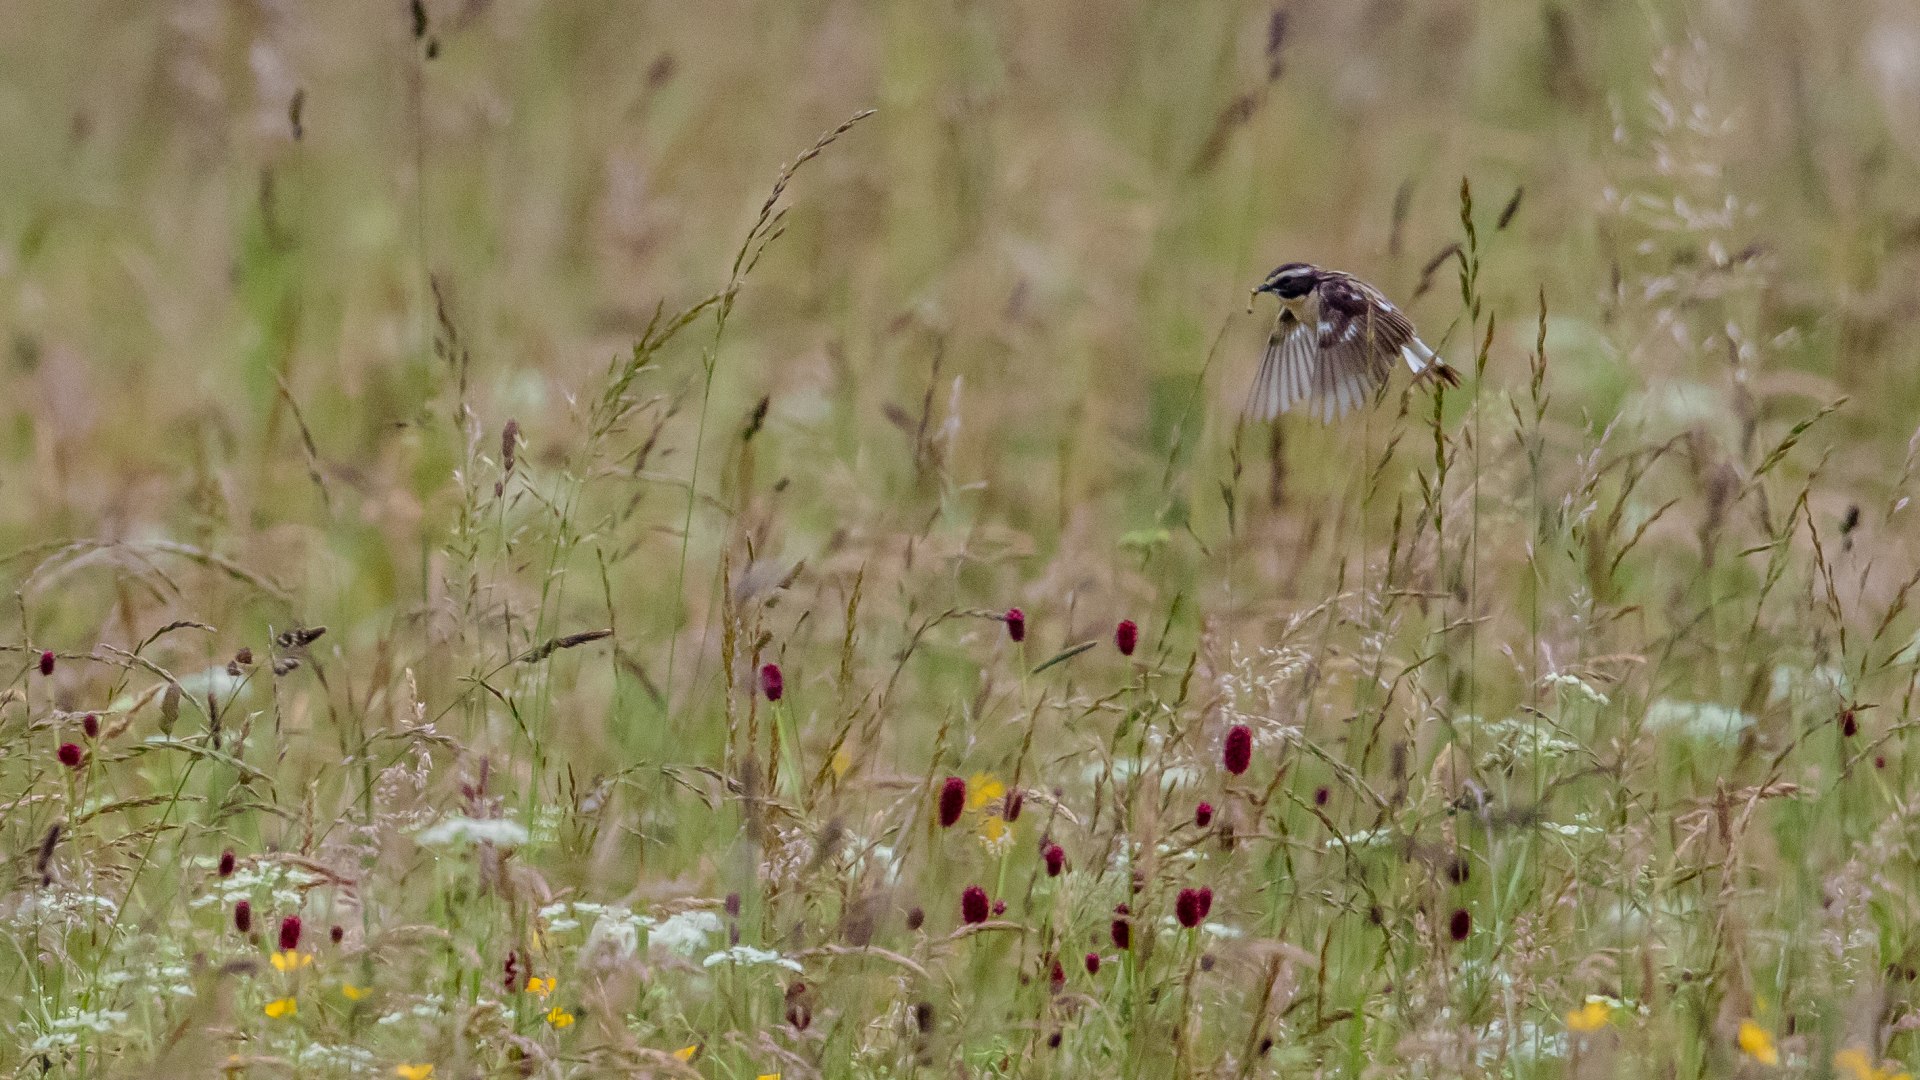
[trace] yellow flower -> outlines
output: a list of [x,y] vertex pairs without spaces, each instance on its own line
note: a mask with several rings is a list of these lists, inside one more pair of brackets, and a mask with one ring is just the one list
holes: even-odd
[[550,995],[556,987],[556,980],[550,976],[545,978],[536,976],[528,979],[526,987],[527,992],[543,999]]
[[1613,1007],[1605,1000],[1598,997],[1589,997],[1580,1008],[1570,1011],[1566,1016],[1566,1023],[1573,1032],[1587,1033],[1597,1031],[1609,1022]]
[[1005,836],[1008,830],[1007,823],[998,816],[991,816],[982,819],[979,829],[979,834],[984,842],[990,845],[997,843]]
[[673,1052],[673,1056],[678,1060],[684,1062],[690,1062],[699,1050],[699,1044],[690,1044]]
[[1854,1080],[1911,1080],[1910,1074],[1903,1071],[1895,1073],[1892,1062],[1883,1067],[1876,1067],[1870,1054],[1862,1048],[1848,1048],[1835,1053],[1833,1060],[1835,1070]]
[[395,1066],[394,1073],[405,1080],[425,1080],[433,1074],[435,1066],[429,1062],[419,1064],[402,1064]]
[[295,999],[291,997],[287,997],[268,1002],[264,1007],[264,1012],[267,1017],[277,1019],[293,1016],[297,1011],[297,1005]]
[[984,773],[974,773],[968,781],[968,808],[978,809],[1005,796],[1005,786],[990,774]]
[[340,987],[341,994],[351,1001],[360,1001],[370,992],[367,988],[359,987],[349,983],[342,983]]
[[1742,1020],[1737,1033],[1737,1045],[1742,1052],[1759,1063],[1769,1066],[1778,1066],[1779,1056],[1772,1034],[1749,1018]]
[[560,1006],[556,1005],[545,1016],[546,1021],[553,1027],[557,1029],[563,1029],[573,1024],[575,1017]]
[[772,1073],[760,1074],[757,1078],[757,1080],[780,1080],[781,1074],[777,1072]]
[[843,778],[852,766],[852,760],[849,754],[844,750],[836,750],[830,760],[830,766],[836,778]]
[[310,966],[314,958],[313,953],[299,953],[294,950],[287,950],[273,953],[269,958],[276,971],[287,972]]

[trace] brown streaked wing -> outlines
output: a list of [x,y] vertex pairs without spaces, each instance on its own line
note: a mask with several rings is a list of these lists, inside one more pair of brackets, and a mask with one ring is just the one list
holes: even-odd
[[1398,311],[1370,301],[1360,290],[1344,282],[1327,282],[1322,289],[1328,293],[1318,341],[1320,364],[1331,371],[1335,379],[1350,384],[1362,399],[1376,393],[1389,379],[1394,358],[1413,335],[1411,324]]

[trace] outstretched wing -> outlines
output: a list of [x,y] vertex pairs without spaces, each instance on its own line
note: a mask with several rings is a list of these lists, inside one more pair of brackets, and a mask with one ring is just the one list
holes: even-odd
[[1384,298],[1369,297],[1358,283],[1331,275],[1320,284],[1318,339],[1319,386],[1323,389],[1314,404],[1324,423],[1361,406],[1387,383],[1395,357],[1414,338],[1411,323]]
[[1318,327],[1297,319],[1291,310],[1283,310],[1271,335],[1245,410],[1248,415],[1259,421],[1270,421],[1313,394],[1319,364]]

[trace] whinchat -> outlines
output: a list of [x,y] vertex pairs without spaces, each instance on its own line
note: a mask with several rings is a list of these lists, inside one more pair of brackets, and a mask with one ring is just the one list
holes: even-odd
[[1451,386],[1459,385],[1459,375],[1418,338],[1409,319],[1376,288],[1348,274],[1297,262],[1278,266],[1252,293],[1273,293],[1282,305],[1245,410],[1254,419],[1269,421],[1303,401],[1325,423],[1362,406],[1387,381],[1396,356],[1419,378],[1431,375]]

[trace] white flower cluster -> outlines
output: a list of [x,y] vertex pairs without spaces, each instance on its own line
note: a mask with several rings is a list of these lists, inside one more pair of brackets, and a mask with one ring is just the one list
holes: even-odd
[[23,929],[47,929],[57,925],[72,927],[110,922],[118,914],[118,904],[110,898],[78,890],[56,887],[24,893],[16,907],[6,913],[7,925]]
[[416,841],[426,847],[465,847],[484,843],[500,847],[518,847],[527,843],[529,836],[527,828],[511,818],[478,819],[456,814],[447,817],[415,834]]
[[[318,875],[302,868],[269,861],[263,861],[238,868],[226,878],[214,878],[210,883],[208,891],[190,901],[190,908],[201,909],[211,906],[229,907],[243,898],[250,901],[264,891],[269,896],[264,911],[296,911],[301,907],[305,889],[325,880]],[[214,860],[202,859],[202,864],[211,869]]]
[[1479,753],[1479,769],[1490,771],[1504,771],[1520,764],[1555,759],[1577,753],[1582,749],[1579,743],[1561,734],[1538,717],[1508,718],[1486,720],[1472,716],[1463,716],[1455,722],[1460,726],[1473,732],[1465,740],[1466,747]]
[[549,932],[567,933],[578,929],[590,919],[592,925],[582,950],[589,954],[608,951],[623,959],[639,952],[642,933],[648,946],[691,957],[724,929],[719,916],[707,910],[690,910],[662,918],[635,913],[622,906],[577,901],[551,904],[540,909],[539,915]]
[[281,1053],[304,1069],[323,1070],[357,1076],[383,1075],[379,1062],[373,1052],[362,1047],[350,1045],[317,1043],[309,1043],[297,1048],[289,1048]]
[[1645,730],[1651,733],[1673,733],[1702,742],[1737,743],[1744,732],[1756,723],[1753,717],[1735,708],[1709,702],[1691,702],[1662,698],[1649,705],[1645,721]]
[[1388,845],[1396,840],[1398,833],[1391,827],[1382,827],[1375,829],[1366,829],[1340,837],[1324,841],[1323,848],[1327,851],[1339,851],[1351,848],[1362,848]]
[[191,983],[191,971],[180,952],[178,943],[154,936],[142,935],[125,939],[115,953],[126,965],[102,973],[99,978],[100,985],[110,988],[132,985],[141,994],[160,994],[176,997],[194,997],[195,993]]
[[703,967],[712,968],[724,964],[743,966],[763,965],[784,968],[797,973],[804,970],[800,963],[780,953],[745,945],[737,945],[711,954],[702,961]]
[[118,1010],[83,1010],[75,1007],[47,1021],[34,1041],[28,1047],[29,1054],[63,1048],[77,1046],[84,1034],[106,1035],[127,1022],[128,1014]]
[[[448,1014],[445,1000],[440,994],[431,993],[422,996],[407,1009],[388,1013],[378,1018],[377,1023],[383,1025],[395,1025],[409,1019],[429,1021],[436,1021]],[[485,998],[476,1003],[476,1010],[487,1003]]]
[[1566,673],[1556,673],[1545,676],[1541,681],[1548,687],[1566,691],[1595,705],[1604,707],[1610,704],[1609,697],[1578,676]]

